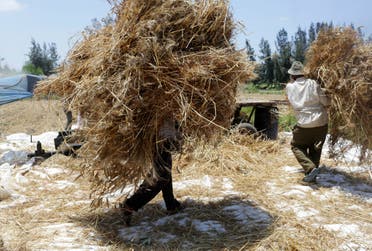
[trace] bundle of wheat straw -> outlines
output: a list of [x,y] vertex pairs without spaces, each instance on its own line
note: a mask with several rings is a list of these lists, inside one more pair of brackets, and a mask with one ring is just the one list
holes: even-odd
[[[362,146],[364,152],[361,156],[361,160],[366,160],[370,159],[371,152],[367,149],[372,149],[372,45],[363,42],[356,31],[351,28],[334,28],[322,30],[308,51],[306,67],[311,77],[317,79],[321,84],[330,94],[332,101],[330,109],[330,127],[331,143],[334,147],[338,143],[340,139],[349,139],[355,144]],[[339,156],[346,148],[341,150],[337,146],[338,152],[334,153]],[[351,146],[350,143],[347,148]]]
[[203,137],[207,140],[213,138],[217,131],[229,127],[230,121],[234,108],[237,85],[254,76],[252,63],[248,62],[244,53],[235,50],[230,41],[235,26],[225,0],[204,0],[198,1],[176,0],[127,0],[119,3],[113,9],[116,14],[116,20],[114,24],[85,37],[71,52],[65,64],[60,70],[57,78],[43,83],[39,88],[39,93],[58,89],[69,102],[72,109],[79,111],[88,122],[88,128],[83,132],[88,140],[84,146],[84,152],[88,160],[86,168],[93,176],[95,184],[95,194],[100,196],[105,192],[109,192],[141,179],[151,166],[158,127],[166,117],[172,116],[180,122],[184,135],[191,137]]

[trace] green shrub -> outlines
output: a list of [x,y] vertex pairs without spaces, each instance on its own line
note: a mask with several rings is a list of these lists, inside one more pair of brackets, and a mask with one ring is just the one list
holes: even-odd
[[283,86],[278,84],[259,83],[255,84],[256,83],[247,83],[244,89],[246,93],[252,93],[271,94],[284,94]]
[[31,63],[28,63],[24,65],[22,69],[23,72],[26,73],[37,75],[44,75],[43,71],[40,67],[36,67],[35,65]]
[[290,114],[284,114],[286,115],[279,116],[279,131],[291,131],[294,126],[295,125],[297,121],[295,117],[292,113],[288,113]]
[[246,85],[244,89],[247,93],[258,93],[259,91],[258,87],[254,84],[253,83],[250,83],[246,84]]

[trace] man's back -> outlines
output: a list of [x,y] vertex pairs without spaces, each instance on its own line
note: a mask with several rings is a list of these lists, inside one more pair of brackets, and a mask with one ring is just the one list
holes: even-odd
[[286,90],[289,101],[295,112],[295,115],[298,121],[298,125],[302,127],[315,127],[322,126],[328,123],[328,115],[325,107],[328,101],[327,98],[315,80],[310,79],[306,79],[302,77],[295,80],[296,81],[287,85]]

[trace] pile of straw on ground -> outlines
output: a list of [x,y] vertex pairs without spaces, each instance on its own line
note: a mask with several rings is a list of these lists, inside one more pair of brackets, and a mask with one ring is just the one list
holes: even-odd
[[228,128],[235,105],[237,85],[253,76],[253,66],[242,52],[236,51],[230,41],[233,33],[234,25],[226,0],[204,0],[198,1],[176,0],[127,0],[116,4],[113,10],[116,15],[115,23],[85,37],[70,53],[63,67],[61,67],[56,78],[44,82],[37,89],[38,93],[54,92],[60,94],[69,102],[70,108],[81,113],[88,122],[88,126],[83,132],[87,141],[83,147],[88,160],[86,168],[93,175],[98,195],[112,191],[141,179],[151,166],[158,127],[166,117],[172,116],[180,122],[183,133],[189,137],[202,137],[209,140],[221,129]]
[[[363,42],[356,31],[350,28],[334,28],[322,30],[308,51],[306,67],[311,77],[318,80],[322,86],[329,92],[332,101],[330,109],[330,134],[332,138],[331,142],[333,146],[341,139],[349,139],[354,143],[362,146],[364,153],[361,158],[366,160],[371,159],[370,152],[372,148],[372,44]],[[342,152],[335,152],[335,154],[342,154]]]

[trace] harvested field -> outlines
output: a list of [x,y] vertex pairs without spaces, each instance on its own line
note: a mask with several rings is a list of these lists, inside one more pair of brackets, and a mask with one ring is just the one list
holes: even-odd
[[7,135],[20,132],[24,132],[30,134],[40,134],[49,130],[60,130],[64,128],[66,121],[65,115],[62,109],[61,102],[58,100],[47,100],[25,99],[18,101],[3,105],[0,108],[0,139],[3,139]]
[[[327,147],[322,162],[328,166],[323,169],[316,184],[307,187],[300,183],[303,174],[289,147],[289,135],[281,133],[278,142],[257,142],[249,137],[234,134],[224,139],[216,146],[206,145],[194,146],[195,151],[175,156],[174,181],[175,195],[186,207],[182,212],[167,216],[161,197],[157,197],[136,214],[131,227],[125,227],[119,213],[113,208],[91,208],[90,187],[87,177],[76,179],[80,174],[80,160],[57,155],[39,164],[28,162],[23,153],[35,150],[35,142],[31,143],[28,135],[16,134],[9,128],[0,142],[0,170],[1,184],[12,193],[12,197],[0,202],[0,248],[7,250],[140,250],[223,250],[367,250],[371,247],[372,225],[371,217],[372,189],[370,167],[357,165],[349,160],[337,163],[328,156]],[[32,102],[36,105],[35,113],[46,113],[43,107],[35,104],[45,101],[26,101],[6,105],[23,110]],[[33,138],[42,141],[46,148],[52,149],[54,133],[44,133]],[[34,121],[33,127],[44,127],[44,132],[57,130],[64,126],[46,125],[42,120]],[[18,122],[17,133],[25,133],[30,124]],[[122,193],[118,192],[107,195],[114,200],[119,198]],[[10,113],[19,112],[11,108]],[[6,118],[9,113],[3,113]]]
[[[241,135],[228,128],[233,110],[238,84],[253,76],[253,65],[246,61],[246,56],[234,49],[230,42],[234,25],[225,0],[207,1],[144,1],[114,1],[117,17],[115,23],[84,37],[71,52],[56,78],[47,80],[36,91],[41,93],[50,92],[61,95],[65,103],[75,112],[80,112],[86,120],[84,152],[75,159],[57,154],[42,162],[26,156],[35,150],[38,140],[46,150],[53,150],[53,140],[64,125],[64,118],[59,101],[27,100],[1,106],[0,172],[1,192],[6,195],[0,201],[0,250],[368,250],[372,245],[372,230],[371,209],[372,199],[371,166],[358,164],[360,149],[353,149],[359,141],[349,142],[342,159],[332,160],[329,149],[325,147],[322,161],[324,165],[315,183],[310,185],[301,183],[304,174],[291,152],[289,144],[291,133],[280,132],[278,141],[261,141],[248,135]],[[160,195],[135,214],[131,226],[125,226],[122,216],[116,206],[127,194],[131,194],[150,166],[154,142],[158,139],[156,129],[170,115],[178,120],[187,138],[183,152],[174,155],[173,184],[175,195],[185,207],[182,211],[168,215]],[[108,201],[113,203],[94,203],[97,196],[104,202]],[[92,177],[96,178],[92,194]],[[279,114],[290,114],[289,109]]]

